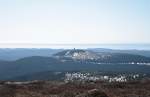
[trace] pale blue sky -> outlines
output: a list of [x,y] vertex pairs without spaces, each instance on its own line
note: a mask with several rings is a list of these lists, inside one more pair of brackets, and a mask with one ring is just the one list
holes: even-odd
[[150,43],[150,0],[0,0],[0,43],[23,43],[58,44],[102,44],[123,43]]

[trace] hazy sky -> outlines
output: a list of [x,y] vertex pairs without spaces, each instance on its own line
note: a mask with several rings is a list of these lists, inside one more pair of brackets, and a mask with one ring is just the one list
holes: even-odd
[[108,44],[115,43],[150,43],[150,0],[0,0],[0,43],[39,43],[48,44],[71,44],[75,43],[80,44],[101,44],[110,43]]

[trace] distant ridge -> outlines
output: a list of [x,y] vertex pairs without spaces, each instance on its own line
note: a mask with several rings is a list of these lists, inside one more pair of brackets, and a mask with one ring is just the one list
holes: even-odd
[[69,49],[76,48],[81,49],[96,48],[105,48],[109,49],[124,50],[130,50],[134,49],[139,50],[150,50],[150,44],[147,43],[143,44],[133,44],[135,43],[129,44],[124,44],[126,43],[122,44],[82,44],[78,43],[70,44],[60,44],[62,43],[58,44],[42,43],[27,43],[23,42],[17,43],[9,42],[7,43],[0,43],[0,48],[45,48],[60,49]]
[[150,58],[148,57],[143,56],[139,55],[124,53],[117,53],[105,52],[101,52],[97,53],[93,51],[80,49],[73,49],[71,50],[65,50],[57,53],[53,55],[54,57],[62,59],[69,58],[75,60],[73,59],[80,60],[85,60],[98,63],[127,63],[125,64],[134,63],[150,63]]

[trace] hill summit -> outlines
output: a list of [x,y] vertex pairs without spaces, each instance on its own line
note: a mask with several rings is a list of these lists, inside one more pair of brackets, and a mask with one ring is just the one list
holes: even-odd
[[99,59],[99,55],[94,52],[86,50],[77,49],[74,49],[70,50],[65,50],[56,54],[54,54],[55,57],[64,58],[68,58],[75,59],[79,60],[78,59],[82,60],[86,60],[90,59],[91,60],[95,59]]

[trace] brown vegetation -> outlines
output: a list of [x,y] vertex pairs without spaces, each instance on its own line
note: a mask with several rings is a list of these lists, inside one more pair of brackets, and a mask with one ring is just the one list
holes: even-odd
[[12,83],[6,84],[5,82],[0,84],[0,97],[150,97],[150,81],[131,82],[125,83],[115,83],[97,82],[83,82],[85,83],[79,82],[70,83],[58,82],[42,81],[38,81],[36,82],[25,84],[10,84]]

